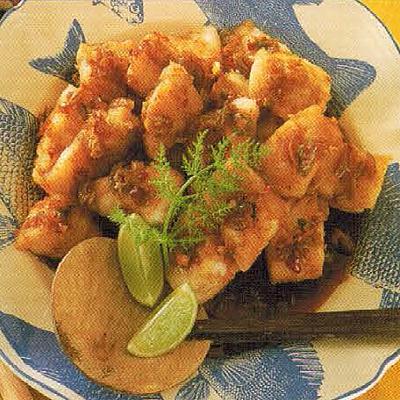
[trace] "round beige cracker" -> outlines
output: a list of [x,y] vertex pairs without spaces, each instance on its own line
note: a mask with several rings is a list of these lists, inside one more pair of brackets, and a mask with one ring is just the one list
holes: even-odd
[[131,297],[124,283],[118,262],[116,241],[108,238],[92,238],[78,244],[63,259],[58,268],[53,285],[52,294],[53,315],[59,340],[64,350],[72,360],[88,377],[101,384],[124,392],[140,394],[158,392],[174,386],[183,381],[195,372],[204,359],[209,349],[209,341],[186,341],[169,353],[155,358],[140,358],[130,355],[126,349],[128,342],[149,314],[150,310],[136,303]]

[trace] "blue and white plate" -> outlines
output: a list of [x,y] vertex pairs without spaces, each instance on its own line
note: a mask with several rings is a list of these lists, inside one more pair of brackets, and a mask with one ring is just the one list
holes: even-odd
[[[348,278],[330,297],[320,310],[341,310],[400,306],[400,175],[398,162],[400,158],[400,58],[399,49],[377,17],[356,0],[67,0],[27,0],[6,14],[0,26],[0,197],[0,359],[9,365],[17,375],[52,399],[123,400],[142,398],[111,391],[88,380],[66,357],[58,346],[53,329],[50,305],[50,291],[53,272],[36,257],[16,250],[13,245],[15,231],[38,195],[30,180],[39,115],[51,106],[74,72],[74,57],[81,41],[96,42],[112,39],[139,38],[153,29],[168,32],[181,31],[210,22],[218,27],[225,27],[252,18],[260,27],[283,41],[296,52],[326,69],[333,78],[333,100],[331,108],[350,137],[373,152],[392,154],[394,162],[389,168],[377,206],[364,225],[364,233]],[[151,399],[200,400],[213,399],[296,399],[350,399],[356,397],[376,382],[390,365],[400,358],[400,342],[386,338],[365,340],[324,340],[254,351],[230,358],[207,360],[195,376],[181,386],[163,393],[145,397]]]

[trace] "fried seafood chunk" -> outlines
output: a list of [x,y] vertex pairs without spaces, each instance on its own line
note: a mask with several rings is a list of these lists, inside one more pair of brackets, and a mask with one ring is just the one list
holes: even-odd
[[97,224],[90,213],[84,208],[73,204],[59,196],[51,196],[43,199],[36,203],[31,209],[27,218],[18,231],[16,241],[16,246],[18,249],[30,251],[35,254],[55,258],[61,258],[73,247],[77,244],[86,239],[97,236],[101,236]]
[[214,77],[214,67],[221,65],[221,42],[219,34],[215,27],[208,25],[199,30],[182,35],[174,35],[170,36],[170,40],[176,54],[173,61],[182,64],[185,68],[194,78],[194,83],[197,88],[206,88],[210,82]]
[[254,139],[257,133],[257,124],[260,113],[258,105],[254,100],[245,97],[241,97],[235,99],[227,105],[228,115],[228,123],[225,130],[225,135],[228,136],[233,144],[239,143],[249,139]]
[[161,33],[152,33],[145,36],[138,46],[132,50],[131,56],[127,73],[127,79],[128,87],[142,97],[146,97],[157,85],[161,72],[169,63],[173,56],[173,50],[169,38]]
[[172,62],[172,63],[163,70],[158,85],[150,96],[143,105],[142,113],[143,123],[145,128],[144,137],[144,141],[147,154],[152,158],[156,157],[162,144],[167,149],[171,148],[178,140],[179,135],[183,134],[189,124],[202,110],[202,101],[199,94],[193,84],[193,79],[181,65]]
[[162,71],[172,61],[183,65],[188,72],[194,76],[196,85],[199,87],[205,86],[212,77],[214,63],[220,62],[221,58],[221,45],[218,33],[214,27],[210,26],[205,26],[201,30],[192,32],[185,35],[172,35],[168,36],[158,33],[152,33],[146,36],[132,52],[127,73],[128,87],[144,98],[155,88],[157,84]]
[[205,160],[206,164],[210,160],[211,147],[216,145],[224,136],[229,137],[230,141],[233,145],[240,143],[249,139],[254,139],[257,134],[257,123],[259,116],[259,108],[254,100],[244,97],[240,97],[226,103],[224,107],[219,109],[214,109],[198,116],[193,121],[188,128],[187,135],[183,139],[183,143],[190,147],[196,139],[199,132],[207,131],[204,140],[204,153]]
[[279,127],[283,125],[284,121],[280,118],[274,115],[273,115],[271,111],[263,108],[260,112],[260,116],[257,123],[257,140],[262,143],[266,142],[275,132]]
[[289,52],[289,49],[285,45],[258,29],[252,21],[248,20],[222,35],[222,56],[224,68],[228,71],[231,70],[238,71],[246,77],[248,77],[257,51],[262,48],[268,53],[283,52]]
[[233,278],[238,270],[238,267],[221,241],[219,237],[210,235],[204,242],[200,244],[193,250],[192,254],[185,254],[177,252],[171,254],[170,266],[167,270],[167,279],[170,285],[175,289],[184,283],[189,283],[196,296],[199,303],[203,303],[212,298],[224,288]]
[[337,165],[335,176],[338,181],[337,189],[335,195],[330,201],[330,206],[348,212],[361,212],[367,209],[373,209],[375,205],[381,189],[390,157],[381,155],[373,155],[367,152],[361,150],[350,144],[346,144]]
[[306,196],[299,200],[291,200],[287,202],[278,199],[279,211],[281,214],[279,228],[277,233],[271,240],[266,250],[268,271],[271,283],[293,282],[319,278],[322,274],[324,259],[324,223],[329,215],[328,202],[316,196]]
[[[104,177],[85,183],[82,187],[79,193],[79,198],[80,202],[91,210],[103,216],[108,216],[116,208],[120,208],[129,213],[139,213],[149,224],[161,224],[163,221],[168,210],[169,204],[168,200],[159,198],[157,190],[151,182],[160,176],[154,166],[146,165],[142,162],[138,161],[133,161],[127,165],[121,164],[114,167],[109,176]],[[177,172],[172,170],[172,176],[178,188],[183,182],[183,177]]]
[[[199,301],[203,302],[212,298],[230,282],[237,272],[248,270],[276,232],[278,228],[278,222],[275,214],[271,213],[268,203],[271,196],[271,191],[267,186],[262,178],[257,175],[252,169],[245,167],[239,170],[241,186],[237,192],[224,199],[233,211],[225,217],[217,231],[207,231],[207,227],[203,228],[206,233],[206,240],[195,247],[191,254],[182,253],[178,251],[173,254],[170,266],[167,271],[167,278],[172,287],[176,287],[184,282],[188,282],[194,290]],[[210,200],[210,210],[214,203]]]
[[140,120],[132,112],[134,104],[132,100],[123,98],[113,100],[109,105],[103,103],[92,112],[82,128],[70,144],[61,153],[51,169],[44,175],[35,180],[50,194],[61,194],[70,198],[74,197],[79,184],[88,179],[106,174],[114,164],[124,158],[132,145],[138,138],[141,128]]
[[122,43],[112,42],[108,42],[104,44],[94,45],[83,43],[81,44],[77,53],[76,62],[79,75],[79,84],[83,94],[88,99],[99,97],[102,100],[108,102],[116,98],[122,97],[126,96],[127,87],[126,80],[126,72],[128,67],[127,58],[130,50],[133,46],[133,41],[120,42]]
[[283,124],[267,141],[270,152],[264,159],[260,168],[260,173],[277,193],[285,197],[303,197],[309,189],[317,192],[328,197],[332,196],[337,190],[338,180],[335,173],[335,169],[344,147],[343,138],[336,119],[323,116],[321,107],[312,106],[295,115]]
[[249,80],[249,89],[250,97],[256,100],[260,106],[268,107],[274,114],[284,119],[288,119],[291,115],[299,112],[312,105],[318,105],[324,110],[330,98],[331,78],[323,69],[293,54],[281,53],[270,53],[266,50],[262,48],[256,54],[251,70]]
[[53,166],[64,149],[69,146],[83,126],[86,118],[86,109],[82,102],[80,95],[81,90],[69,84],[61,94],[54,108],[40,128],[39,135],[40,140],[37,147],[37,156],[35,162],[33,173],[33,180],[41,186],[43,178]]
[[245,271],[249,269],[275,234],[278,228],[278,220],[270,208],[269,203],[272,195],[271,190],[260,176],[255,171],[248,167],[244,166],[239,171],[241,190],[233,196],[228,202],[233,208],[233,212],[227,216],[221,226],[221,236],[224,244],[235,261],[240,271]]
[[243,97],[248,97],[248,80],[243,75],[236,71],[228,71],[230,72],[223,73],[219,76],[213,85],[209,97],[216,107],[218,108],[222,107],[227,100],[232,100],[236,98]]

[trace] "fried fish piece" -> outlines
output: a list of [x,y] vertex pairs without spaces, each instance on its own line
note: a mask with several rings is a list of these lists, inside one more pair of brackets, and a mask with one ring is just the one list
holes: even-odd
[[257,124],[260,113],[257,103],[253,100],[246,97],[239,97],[227,104],[228,118],[225,128],[225,135],[229,137],[232,143],[235,144],[245,141],[249,139],[254,139],[257,133]]
[[200,30],[194,31],[181,35],[164,35],[160,33],[153,33],[146,35],[136,48],[132,51],[127,72],[127,80],[129,88],[141,96],[146,98],[156,86],[162,71],[172,61],[181,64],[192,75],[198,88],[207,86],[209,80],[213,79],[213,64],[221,61],[221,45],[218,33],[214,27],[210,26],[205,26]]
[[271,53],[280,52],[289,52],[289,49],[285,45],[258,29],[252,21],[248,20],[242,23],[231,30],[222,33],[222,56],[224,69],[227,71],[238,71],[246,77],[248,77],[256,54],[259,49],[263,49],[267,52]]
[[335,172],[335,176],[338,181],[337,189],[333,197],[330,201],[330,206],[344,211],[356,213],[361,212],[367,209],[373,209],[375,205],[380,192],[388,165],[392,157],[381,155],[373,155],[354,146],[346,143],[340,158],[337,163]]
[[330,98],[331,80],[330,76],[321,68],[293,54],[283,53],[271,53],[263,48],[256,53],[251,70],[249,80],[249,93],[250,97],[256,100],[259,105],[267,107],[276,115],[284,119],[288,119],[291,115],[299,112],[312,105],[318,105],[324,110]]
[[238,267],[228,252],[220,238],[214,235],[210,235],[205,241],[197,246],[191,254],[176,252],[172,253],[170,261],[170,265],[166,272],[166,276],[169,283],[174,289],[184,283],[189,283],[196,296],[199,303],[203,303],[212,298],[224,288],[233,278],[238,270]]
[[[149,224],[161,224],[165,218],[170,202],[164,198],[160,198],[156,189],[152,181],[160,176],[154,166],[145,164],[139,161],[133,161],[128,164],[120,164],[116,165],[108,176],[87,182],[82,187],[78,195],[80,202],[91,210],[103,216],[108,216],[116,208],[120,208],[129,213],[139,213]],[[183,179],[179,173],[173,170],[171,173],[173,179],[178,187],[182,185]]]
[[[217,229],[209,230],[206,226],[202,227],[207,238],[195,247],[190,254],[177,250],[172,256],[170,266],[167,271],[167,278],[172,287],[176,287],[187,281],[195,292],[199,302],[204,302],[212,298],[228,284],[238,272],[248,270],[276,232],[278,228],[278,222],[275,215],[271,213],[268,204],[271,195],[270,190],[262,178],[257,175],[252,169],[246,167],[238,169],[240,177],[240,187],[237,192],[227,195],[225,201],[232,208],[232,212],[225,217]],[[210,200],[209,208],[213,210],[213,200]],[[197,225],[201,227],[201,221]]]
[[222,60],[221,55],[221,41],[218,32],[214,26],[210,25],[206,25],[199,30],[180,35],[171,35],[170,40],[175,53],[174,61],[183,65],[188,72],[194,77],[194,84],[199,90],[207,88],[214,79],[215,75],[213,70],[215,65],[220,65]]
[[33,180],[41,186],[43,178],[51,169],[64,149],[69,146],[83,126],[86,119],[86,108],[80,96],[81,90],[69,84],[61,94],[54,108],[45,121],[40,127],[38,135],[40,139],[36,151],[37,155],[35,161],[33,173]]
[[338,182],[335,176],[335,167],[341,155],[344,145],[343,138],[336,119],[325,117],[320,107],[315,105],[293,116],[280,127],[276,131],[266,142],[270,150],[269,154],[264,158],[259,171],[276,192],[285,197],[293,197],[300,198],[304,196],[311,187],[310,185],[313,181],[312,190],[328,197],[333,195],[337,188]]
[[141,132],[141,122],[132,112],[134,105],[132,99],[120,98],[112,101],[109,105],[102,103],[90,115],[82,128],[69,145],[63,150],[50,170],[46,174],[34,173],[34,180],[44,188],[48,194],[61,194],[72,199],[75,195],[79,184],[88,179],[106,174],[114,164],[124,158],[132,144],[138,139]]
[[83,94],[87,99],[98,98],[106,102],[109,102],[116,98],[125,97],[127,92],[126,73],[128,66],[126,57],[133,46],[133,41],[128,41],[119,43],[115,42],[108,42],[104,44],[90,44],[82,43],[78,50],[76,58],[76,63],[79,75],[79,85]]
[[61,258],[74,246],[84,240],[92,237],[101,236],[97,223],[91,214],[83,207],[75,205],[61,196],[54,196],[46,197],[35,204],[30,211],[28,216],[18,231],[15,244],[18,249],[30,251],[35,254],[55,258]]
[[192,76],[188,74],[184,67],[176,63],[172,62],[162,71],[158,85],[143,105],[142,114],[143,123],[145,128],[144,137],[144,142],[147,154],[154,159],[159,152],[161,146],[170,149],[176,142],[179,135],[183,133],[189,124],[202,110],[202,101],[200,96],[193,84],[193,80]]
[[173,49],[168,37],[160,33],[155,33],[157,32],[146,35],[136,48],[133,49],[131,55],[127,72],[127,79],[128,87],[142,97],[146,97],[157,85],[161,72],[169,63],[173,56]]
[[326,221],[329,212],[327,200],[314,196],[306,196],[299,200],[284,201],[283,199],[278,199],[279,211],[281,215],[279,220],[280,222],[278,232],[271,240],[266,250],[268,274],[272,283],[293,282],[311,279],[316,279],[322,276],[324,259],[324,221]]
[[237,71],[229,71],[221,74],[213,85],[211,91],[209,95],[210,100],[214,103],[215,107],[219,108],[223,106],[226,101],[241,97],[248,97],[249,90],[248,83],[248,79]]
[[191,146],[198,136],[199,132],[206,132],[204,139],[204,150],[203,154],[205,163],[208,163],[211,159],[211,154],[212,146],[214,146],[225,137],[228,137],[232,145],[238,144],[250,139],[254,139],[257,134],[257,124],[259,116],[259,108],[255,101],[246,97],[239,97],[225,103],[224,108],[214,109],[198,116],[188,128],[181,140],[187,146]]

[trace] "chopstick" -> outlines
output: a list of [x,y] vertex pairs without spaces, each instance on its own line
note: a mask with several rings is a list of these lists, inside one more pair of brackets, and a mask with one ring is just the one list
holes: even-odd
[[367,310],[332,312],[308,313],[302,313],[279,315],[263,320],[248,319],[236,320],[210,319],[197,321],[190,335],[190,339],[204,339],[211,340],[215,343],[276,343],[297,340],[307,340],[319,337],[369,336],[374,335],[385,336],[400,336],[400,309],[384,309],[382,310]]

